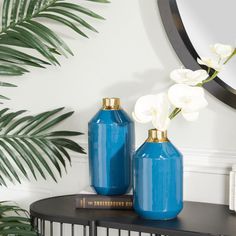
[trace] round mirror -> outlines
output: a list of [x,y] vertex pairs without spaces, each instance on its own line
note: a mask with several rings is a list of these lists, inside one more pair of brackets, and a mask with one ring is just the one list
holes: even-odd
[[[184,65],[187,68],[195,70],[200,68],[196,60],[199,58],[210,55],[209,46],[216,43],[219,43],[235,45],[236,41],[236,30],[233,25],[233,22],[236,22],[236,13],[235,15],[236,4],[235,0],[220,1],[210,0],[158,0],[158,3],[161,17],[166,31],[170,41],[177,54]],[[234,73],[236,66],[236,60],[232,60],[225,66],[227,67],[220,72],[220,76],[210,83],[206,84],[205,88],[219,99],[232,107],[236,108],[236,77]]]

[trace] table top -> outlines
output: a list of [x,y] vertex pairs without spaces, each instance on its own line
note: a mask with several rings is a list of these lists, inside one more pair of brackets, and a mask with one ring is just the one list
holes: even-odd
[[144,232],[151,233],[170,234],[174,232],[176,236],[181,235],[192,236],[196,235],[232,236],[236,236],[236,215],[231,213],[226,205],[222,205],[194,202],[185,202],[183,210],[176,219],[165,221],[142,220],[133,210],[109,210],[87,209],[75,209],[75,203],[76,195],[68,195],[66,196],[62,196],[50,198],[38,201],[30,205],[30,211],[32,216],[45,220],[56,222],[85,225],[89,225],[91,221],[96,221],[97,226]]

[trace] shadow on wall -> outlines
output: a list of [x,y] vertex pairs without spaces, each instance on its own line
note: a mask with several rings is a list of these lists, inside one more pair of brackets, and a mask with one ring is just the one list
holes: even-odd
[[174,69],[180,66],[181,62],[178,63],[178,58],[171,45],[167,36],[160,16],[158,7],[157,2],[157,0],[148,0],[150,1],[139,0],[140,11],[141,17],[142,15],[143,24],[147,34],[150,43],[152,47],[159,59],[162,64],[167,75],[169,75],[169,72]]
[[176,56],[174,52],[171,48],[170,44],[165,33],[159,14],[158,8],[156,0],[148,0],[150,1],[139,0],[140,13],[143,23],[144,28],[151,46],[157,57],[157,61],[159,61],[159,65],[157,65],[157,68],[151,68],[148,70],[141,72],[134,72],[133,77],[133,81],[119,82],[108,87],[104,89],[103,94],[115,94],[120,97],[126,99],[127,104],[129,104],[127,108],[129,112],[132,110],[135,102],[138,97],[151,93],[157,93],[166,90],[170,86],[171,82],[169,78],[169,72],[174,68],[179,66],[176,60]]
[[[170,86],[171,82],[169,78],[169,74],[171,70],[180,66],[178,62],[176,55],[171,47],[163,27],[159,14],[157,2],[156,0],[148,0],[150,1],[139,0],[138,2],[140,11],[140,15],[143,25],[144,32],[146,32],[146,37],[156,57],[157,66],[153,68],[153,63],[151,68],[147,70],[141,71],[137,68],[133,71],[132,78],[127,79],[127,81],[119,81],[115,83],[109,84],[99,93],[104,96],[115,96],[120,97],[125,109],[130,114],[133,110],[134,104],[138,97],[148,94],[152,93],[154,94],[159,92],[164,91]],[[87,117],[92,117],[99,108],[101,102],[99,101],[92,106],[87,109],[80,110],[80,114],[87,114]],[[82,137],[86,140],[86,136]],[[84,132],[87,133],[86,129]]]
[[103,93],[106,94],[117,94],[122,98],[120,99],[125,100],[125,102],[128,106],[125,108],[129,110],[127,111],[132,111],[136,100],[140,96],[152,93],[154,94],[162,91],[168,87],[170,83],[166,78],[165,73],[156,69],[151,69],[142,73],[137,73],[139,72],[134,73],[134,78],[136,78],[132,81],[123,82],[119,82],[114,85],[108,87],[104,89]]

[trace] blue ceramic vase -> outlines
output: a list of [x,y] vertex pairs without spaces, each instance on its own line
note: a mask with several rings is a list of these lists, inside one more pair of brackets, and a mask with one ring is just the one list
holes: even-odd
[[103,101],[103,107],[91,120],[88,125],[89,137],[89,161],[90,169],[91,185],[99,195],[121,195],[127,193],[130,189],[132,183],[131,178],[131,160],[134,150],[134,123],[120,106],[120,102],[118,98],[105,98]]
[[180,213],[183,207],[183,170],[182,155],[167,138],[167,134],[168,133],[154,129],[149,131],[149,136],[145,143],[137,150],[134,156],[134,209],[142,218],[156,220],[166,220],[174,218]]

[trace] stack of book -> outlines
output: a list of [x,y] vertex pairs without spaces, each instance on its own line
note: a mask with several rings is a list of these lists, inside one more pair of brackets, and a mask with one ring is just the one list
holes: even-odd
[[76,208],[93,209],[107,209],[112,210],[110,209],[117,210],[132,210],[133,208],[133,198],[132,193],[126,195],[116,196],[106,196],[98,195],[89,187],[79,193],[76,197]]

